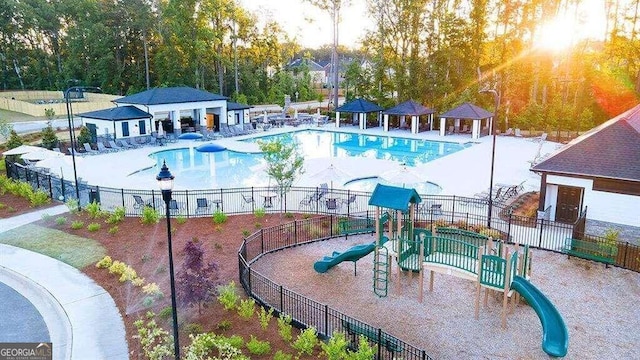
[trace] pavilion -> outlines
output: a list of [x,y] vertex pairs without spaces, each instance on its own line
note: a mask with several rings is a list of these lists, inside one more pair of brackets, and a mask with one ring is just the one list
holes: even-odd
[[420,117],[426,115],[430,130],[433,130],[433,118],[435,110],[426,107],[412,100],[408,100],[384,111],[383,114],[384,131],[389,131],[389,115],[401,117],[399,123],[401,128],[403,128],[406,120],[404,119],[408,116],[410,117],[411,121],[410,129],[412,134],[418,134],[420,127]]
[[[471,132],[471,139],[477,139],[485,135],[489,135],[489,131],[492,127],[492,122],[495,115],[486,110],[468,102],[465,102],[457,107],[440,115],[440,136],[444,136],[448,134]],[[466,126],[460,129],[461,120],[472,120],[472,126],[470,130],[466,130]],[[447,132],[447,119],[454,119],[454,125],[449,127]],[[483,120],[485,121],[485,126],[482,126]]]
[[360,129],[367,129],[367,114],[377,112],[378,114],[378,122],[380,125],[381,113],[383,108],[365,99],[357,98],[336,108],[336,127],[340,127],[340,112],[352,113],[352,123],[356,123],[357,120]]

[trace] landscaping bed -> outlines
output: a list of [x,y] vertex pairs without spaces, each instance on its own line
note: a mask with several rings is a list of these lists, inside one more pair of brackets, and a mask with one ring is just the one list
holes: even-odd
[[508,206],[501,211],[499,215],[502,220],[509,221],[513,224],[528,227],[537,227],[537,214],[539,203],[539,192],[528,192],[519,196]]

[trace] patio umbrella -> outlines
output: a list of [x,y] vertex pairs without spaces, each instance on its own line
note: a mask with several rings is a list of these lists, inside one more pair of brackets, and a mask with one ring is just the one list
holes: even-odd
[[[50,157],[42,160],[35,163],[35,166],[41,168],[48,168],[52,174],[56,174],[58,177],[73,178],[73,160],[71,156],[67,155],[55,157]],[[76,156],[76,164],[82,161],[82,158]]]
[[182,140],[195,140],[200,139],[204,136],[203,135],[199,133],[195,133],[191,132],[192,133],[185,133],[181,134],[178,138]]
[[64,157],[64,154],[50,150],[42,148],[41,147],[39,151],[34,151],[26,153],[21,156],[23,160],[24,159],[32,161],[37,161],[46,159],[54,157]]
[[21,145],[17,147],[4,152],[3,155],[18,155],[25,154],[30,152],[39,151],[43,150],[44,148],[36,146],[28,145]]
[[298,110],[296,109],[294,109],[294,115],[293,117],[296,121],[298,118]]
[[381,178],[388,182],[392,184],[400,185],[404,186],[408,184],[414,184],[426,182],[425,178],[409,168],[405,165],[401,165],[401,167],[391,170],[381,174]]
[[157,136],[160,137],[164,137],[165,132],[163,126],[163,122],[161,121],[158,122]]
[[346,180],[352,177],[350,173],[338,167],[331,163],[329,166],[309,176],[308,179],[313,180],[318,185],[322,183],[330,183],[333,189],[333,182],[336,181]]

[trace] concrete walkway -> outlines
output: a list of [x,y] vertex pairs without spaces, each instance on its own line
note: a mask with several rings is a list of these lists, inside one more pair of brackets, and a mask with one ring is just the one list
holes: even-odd
[[[27,250],[7,245],[0,244],[0,281],[16,290],[35,306],[47,325],[54,351],[53,359],[75,360],[94,359],[128,359],[128,348],[123,319],[109,293],[80,271],[55,259]],[[68,209],[62,205],[17,216],[13,218],[0,220],[0,233],[41,219],[44,214],[53,215],[63,213]]]

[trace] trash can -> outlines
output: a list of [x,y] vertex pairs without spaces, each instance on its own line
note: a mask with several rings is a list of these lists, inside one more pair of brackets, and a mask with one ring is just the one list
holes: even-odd
[[89,203],[94,203],[92,202],[100,203],[100,197],[99,193],[97,189],[90,189],[89,192]]

